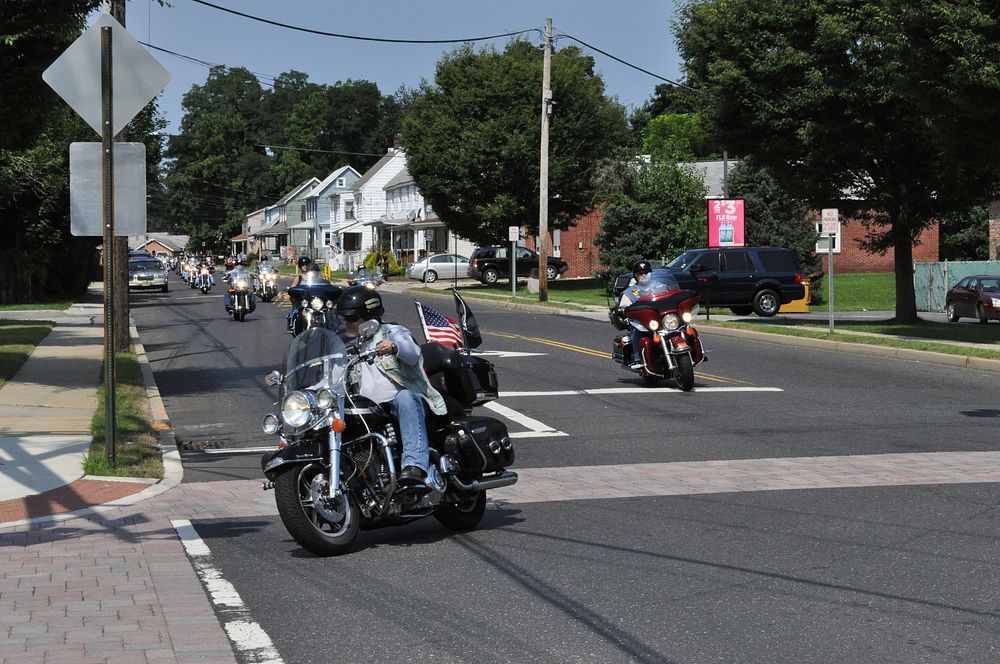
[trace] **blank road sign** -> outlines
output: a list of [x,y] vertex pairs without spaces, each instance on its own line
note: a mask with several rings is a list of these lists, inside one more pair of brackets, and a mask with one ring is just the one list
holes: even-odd
[[[71,235],[76,236],[103,236],[102,171],[102,144],[98,142],[76,142],[70,144],[70,205]],[[145,144],[136,142],[118,142],[114,144],[114,177],[115,235],[120,236],[145,234],[146,230],[146,193]]]

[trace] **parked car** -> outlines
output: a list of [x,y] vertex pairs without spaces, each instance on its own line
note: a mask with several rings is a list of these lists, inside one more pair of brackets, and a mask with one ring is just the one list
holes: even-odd
[[139,257],[130,257],[128,264],[128,281],[129,289],[158,289],[162,292],[168,292],[167,271],[156,258],[150,256],[145,258]]
[[[478,280],[485,284],[492,284],[503,278],[510,278],[510,264],[509,246],[494,246],[492,247],[480,247],[474,250],[469,263],[468,276]],[[530,275],[532,269],[536,269],[539,264],[539,257],[537,253],[524,247],[517,247],[515,257],[516,277],[526,277]],[[547,260],[547,279],[552,280],[565,273],[569,268],[568,264],[560,258],[549,256]]]
[[466,278],[468,274],[470,261],[466,257],[456,254],[439,254],[424,258],[410,265],[406,273],[407,277],[423,281],[427,283],[432,283],[440,279]]
[[980,323],[986,323],[991,319],[1000,320],[1000,276],[994,275],[976,275],[964,278],[946,293],[945,311],[948,321],[956,322],[962,317],[977,318]]
[[681,286],[699,292],[703,307],[728,307],[736,315],[747,315],[753,312],[762,317],[775,316],[781,305],[805,297],[802,271],[794,254],[790,249],[774,247],[733,247],[729,248],[700,248],[687,251],[668,263],[665,268],[674,274]]

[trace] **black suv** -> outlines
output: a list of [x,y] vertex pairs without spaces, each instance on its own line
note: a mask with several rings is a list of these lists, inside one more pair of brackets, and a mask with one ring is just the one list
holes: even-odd
[[[510,264],[509,247],[505,246],[477,247],[471,255],[468,271],[469,277],[476,279],[485,284],[494,284],[501,278],[509,278]],[[516,272],[518,277],[528,277],[532,269],[537,269],[539,262],[539,257],[537,253],[524,247],[516,247]],[[547,260],[547,279],[552,280],[565,273],[569,268],[568,264],[560,258],[549,256]]]
[[735,315],[748,315],[751,311],[762,317],[775,316],[781,305],[805,297],[803,274],[795,256],[789,249],[773,247],[733,247],[729,248],[705,248],[688,250],[667,264],[664,268],[673,273],[682,287],[698,291],[703,307],[728,307]]

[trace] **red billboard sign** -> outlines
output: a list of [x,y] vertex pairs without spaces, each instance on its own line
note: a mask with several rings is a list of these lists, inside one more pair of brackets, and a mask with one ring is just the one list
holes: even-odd
[[744,219],[744,199],[708,199],[708,247],[745,246]]

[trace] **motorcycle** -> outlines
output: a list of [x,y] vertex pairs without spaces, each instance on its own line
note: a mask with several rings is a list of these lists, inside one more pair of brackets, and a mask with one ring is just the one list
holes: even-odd
[[288,288],[289,297],[292,307],[288,321],[288,332],[294,336],[314,327],[323,327],[336,330],[339,322],[334,311],[343,289],[320,276],[319,272],[307,272],[298,285]]
[[277,280],[277,272],[272,268],[266,268],[259,265],[257,273],[257,292],[259,297],[265,302],[269,302],[276,296],[278,291]]
[[255,301],[251,296],[254,290],[251,280],[251,275],[245,271],[231,273],[227,278],[230,284],[227,290],[229,298],[229,312],[236,321],[243,322],[247,314],[255,310]]
[[197,275],[192,284],[192,288],[199,288],[203,294],[207,294],[214,285],[214,279],[209,268],[204,266],[197,269]]
[[294,338],[289,349],[284,375],[275,370],[264,379],[268,385],[281,385],[277,413],[266,414],[261,425],[267,434],[279,436],[278,450],[262,455],[261,464],[266,480],[263,489],[274,489],[279,516],[289,533],[302,547],[316,555],[338,555],[348,550],[360,529],[402,524],[431,515],[449,530],[462,531],[474,528],[484,516],[487,490],[515,484],[518,475],[506,469],[514,462],[514,449],[504,423],[492,418],[471,416],[471,408],[498,397],[496,374],[491,363],[432,342],[421,347],[427,373],[448,404],[448,415],[427,415],[430,458],[425,490],[397,486],[402,446],[397,436],[398,422],[378,404],[352,392],[347,383],[354,364],[374,361],[375,351],[359,351],[359,344],[371,339],[380,326],[376,320],[361,324],[359,341],[347,346],[337,334],[323,327],[312,327]]
[[[623,332],[614,338],[612,344],[612,359],[628,370],[639,374],[650,385],[664,378],[673,378],[681,390],[690,391],[694,385],[694,366],[707,360],[699,334],[691,324],[699,309],[699,295],[693,291],[681,289],[672,275],[657,275],[648,295],[639,298],[630,305],[623,308],[615,304],[610,307],[609,317],[613,325]],[[639,348],[633,348],[630,327],[639,330]],[[627,286],[619,285],[626,275],[622,275],[613,294],[617,299]]]
[[363,285],[372,289],[376,289],[384,283],[384,278],[382,272],[374,272],[370,273],[365,269],[361,268],[356,272],[348,272],[347,279],[348,286]]

